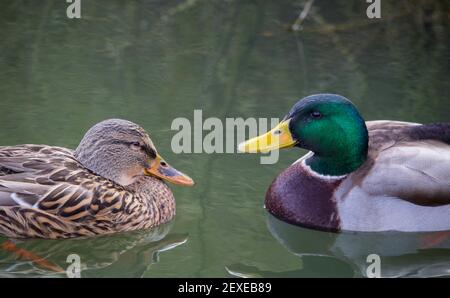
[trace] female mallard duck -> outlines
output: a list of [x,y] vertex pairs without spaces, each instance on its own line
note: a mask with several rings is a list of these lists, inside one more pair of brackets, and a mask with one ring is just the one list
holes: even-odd
[[17,238],[37,237],[42,238],[64,238],[95,235],[149,228],[171,220],[175,214],[175,202],[172,192],[162,180],[184,185],[193,185],[192,179],[171,167],[159,156],[148,134],[139,126],[126,120],[112,119],[98,123],[88,131],[75,151],[64,148],[41,145],[24,145],[0,147],[0,234]]
[[359,231],[431,231],[450,230],[450,123],[423,125],[412,123],[392,121],[373,121],[365,122],[351,102],[342,96],[330,94],[320,94],[306,97],[295,104],[285,118],[274,129],[263,135],[241,144],[239,150],[247,152],[263,152],[286,147],[300,147],[311,151],[281,173],[273,182],[267,192],[265,206],[275,216],[290,223],[334,231],[344,230]]

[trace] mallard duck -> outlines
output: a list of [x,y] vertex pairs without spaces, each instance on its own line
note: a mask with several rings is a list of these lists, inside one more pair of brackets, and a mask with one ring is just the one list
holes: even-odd
[[0,233],[6,236],[16,238],[64,238],[88,236],[149,228],[171,220],[175,214],[175,202],[172,192],[163,180],[182,185],[193,185],[193,180],[170,166],[162,159],[145,130],[136,124],[125,120],[109,119],[94,125],[85,135],[75,151],[65,148],[43,145],[24,145],[0,147]]
[[335,231],[347,230],[352,231],[435,231],[450,230],[450,123],[421,125],[416,123],[393,121],[364,121],[357,109],[349,100],[342,96],[331,94],[319,94],[306,97],[297,102],[279,124],[267,133],[240,144],[239,150],[246,152],[265,152],[281,148],[300,147],[311,151],[281,173],[270,186],[266,194],[265,206],[268,211],[280,219],[295,224],[320,229]]

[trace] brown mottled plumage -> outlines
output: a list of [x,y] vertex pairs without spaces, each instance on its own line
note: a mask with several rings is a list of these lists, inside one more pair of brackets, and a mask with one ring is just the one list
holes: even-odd
[[[135,124],[124,120],[113,119],[102,122],[93,127],[86,135],[75,153],[68,149],[43,145],[24,145],[0,147],[0,233],[9,237],[26,238],[30,237],[49,238],[63,238],[98,235],[149,228],[171,220],[175,214],[175,202],[172,192],[162,180],[145,172],[150,167],[157,155],[156,150],[145,131]],[[139,143],[142,148],[135,148]]]

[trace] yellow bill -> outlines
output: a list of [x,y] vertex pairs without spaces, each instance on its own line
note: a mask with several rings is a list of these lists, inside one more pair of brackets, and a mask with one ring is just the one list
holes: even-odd
[[291,132],[289,130],[289,125],[290,119],[281,121],[276,127],[266,133],[262,135],[248,140],[238,145],[238,151],[249,153],[263,153],[282,148],[293,147],[296,143],[292,136]]

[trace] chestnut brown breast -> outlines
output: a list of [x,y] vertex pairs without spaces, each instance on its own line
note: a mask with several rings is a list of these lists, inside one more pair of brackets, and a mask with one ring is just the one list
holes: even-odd
[[272,183],[266,194],[265,206],[268,211],[280,219],[293,224],[324,230],[336,231],[340,230],[340,221],[333,195],[335,190],[340,184],[342,180],[334,180],[324,181],[306,171],[299,161],[292,165],[281,173]]

